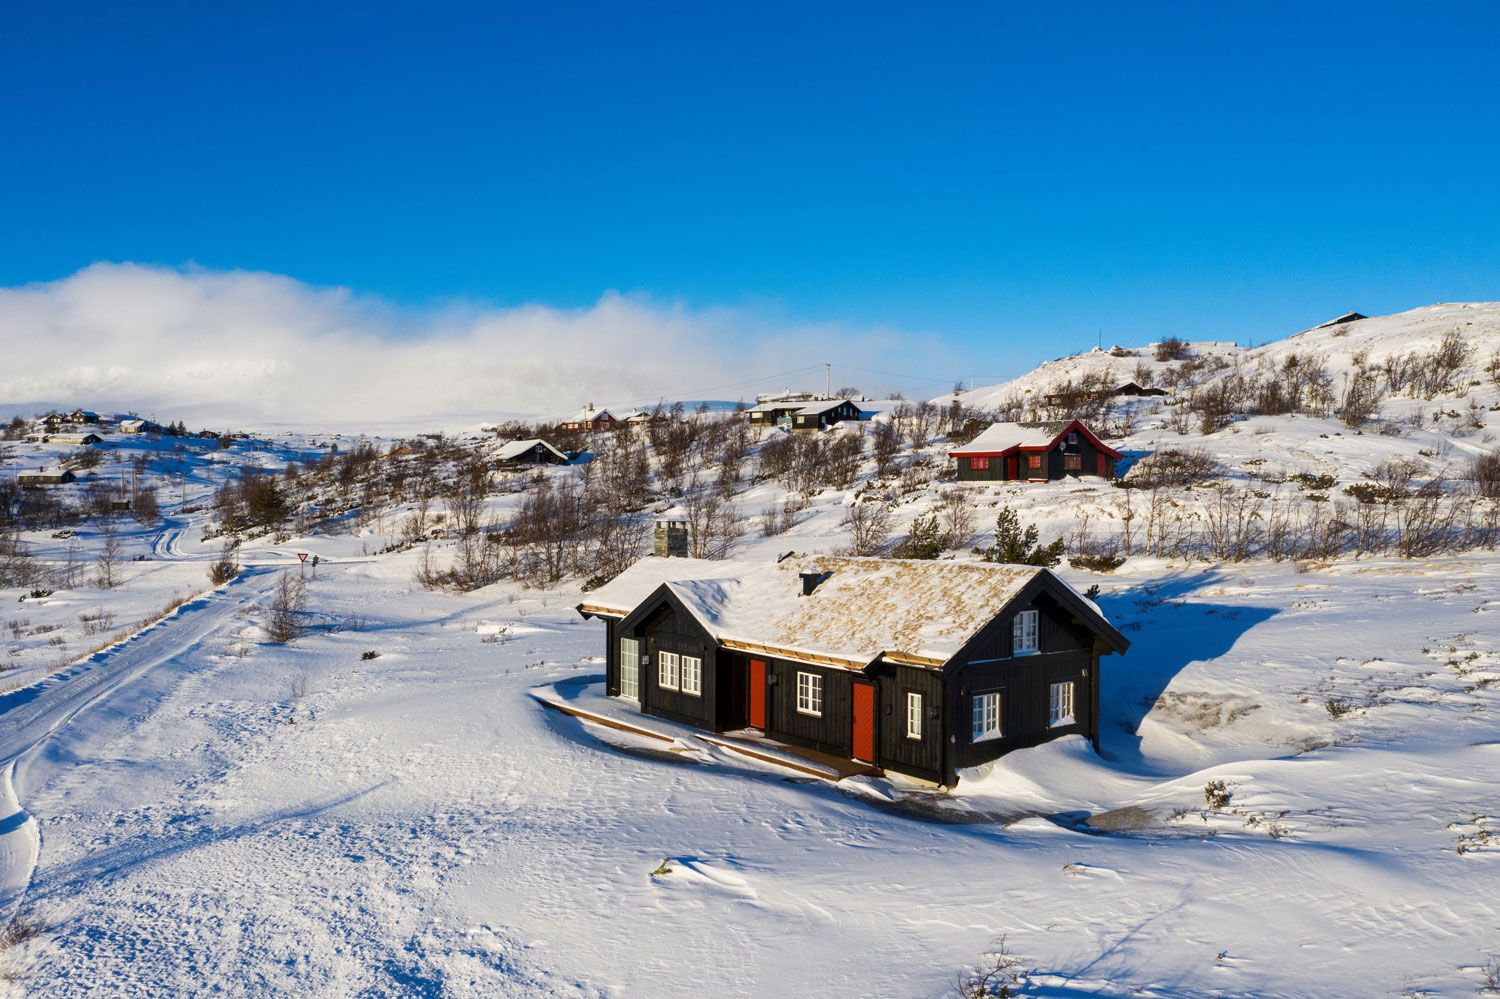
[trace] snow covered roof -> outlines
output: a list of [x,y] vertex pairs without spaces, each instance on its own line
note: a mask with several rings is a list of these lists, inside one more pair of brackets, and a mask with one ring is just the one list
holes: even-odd
[[807,404],[801,401],[768,401],[749,408],[744,412],[769,412],[800,410]]
[[829,411],[845,404],[848,400],[840,398],[840,399],[825,400],[812,403],[805,406],[798,411],[800,415],[815,415]]
[[[882,655],[932,666],[945,662],[1038,576],[1052,573],[1035,566],[826,556],[792,556],[779,562],[645,558],[605,586],[584,596],[579,610],[625,618],[663,583],[719,644],[860,668]],[[803,596],[802,576],[809,574],[824,577],[810,596]]]
[[611,420],[619,422],[610,411],[604,408],[596,409],[585,407],[567,419],[566,423],[587,423],[594,422],[606,417]]
[[510,441],[496,451],[496,458],[501,461],[512,460],[531,451],[535,446],[540,445],[557,455],[559,459],[566,461],[568,457],[556,448],[545,441],[540,439]]
[[1019,447],[1045,447],[1051,444],[1067,424],[995,423],[982,432],[968,444],[952,450],[951,455],[980,454],[989,454]]

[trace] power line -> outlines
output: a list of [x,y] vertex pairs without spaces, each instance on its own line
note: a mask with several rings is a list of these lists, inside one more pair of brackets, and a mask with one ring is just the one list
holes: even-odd
[[[824,364],[814,364],[800,369],[762,376],[737,382],[678,392],[670,398],[679,399],[699,397],[705,393],[750,385],[812,371]],[[669,399],[665,393],[656,395],[616,401],[616,405],[631,404]]]

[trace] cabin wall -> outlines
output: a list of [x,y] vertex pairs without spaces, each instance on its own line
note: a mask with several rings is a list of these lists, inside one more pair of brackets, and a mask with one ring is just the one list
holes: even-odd
[[[943,752],[946,682],[943,673],[932,670],[882,662],[871,672],[877,683],[876,738],[876,766],[941,784],[944,780],[942,756]],[[921,695],[923,712],[921,739],[908,737],[906,724],[907,696],[910,692]],[[934,707],[938,713],[932,717]]]
[[[644,713],[710,730],[719,730],[717,706],[718,672],[715,646],[690,618],[669,607],[664,607],[634,629],[650,662],[641,668],[640,683],[641,705]],[[702,690],[699,696],[660,686],[659,655],[661,651],[702,658]]]
[[[1055,447],[1048,452],[1047,467],[1049,479],[1053,480],[1068,477],[1097,477],[1099,449],[1081,432],[1075,431],[1077,439],[1075,443],[1067,443],[1065,437],[1061,451]],[[1065,455],[1075,455],[1080,458],[1081,468],[1074,470],[1066,469]]]
[[[951,771],[988,762],[1011,751],[1075,733],[1094,738],[1096,730],[1098,668],[1092,632],[1072,619],[1072,614],[1048,593],[1039,592],[1029,601],[1017,601],[1012,608],[1016,613],[1031,608],[1038,610],[1038,653],[1012,656],[1012,613],[996,619],[984,628],[948,666],[946,696],[950,737],[947,781],[955,778]],[[1001,693],[1001,737],[973,741],[974,696],[993,692]],[[1069,681],[1074,683],[1074,723],[1053,727],[1049,723],[1051,684]]]
[[606,637],[605,645],[606,651],[605,661],[606,671],[605,676],[606,694],[610,696],[619,696],[621,692],[620,679],[620,656],[618,622],[612,618],[605,617]]
[[[852,683],[862,675],[840,667],[822,667],[776,658],[767,658],[766,736],[796,745],[848,757],[852,751]],[[797,711],[797,672],[809,672],[823,677],[823,701],[821,715],[815,717]]]
[[977,482],[1006,481],[1005,469],[1007,458],[994,456],[988,458],[989,467],[985,469],[973,469],[973,459],[968,456],[961,456],[956,459],[957,465],[957,481],[964,482]]

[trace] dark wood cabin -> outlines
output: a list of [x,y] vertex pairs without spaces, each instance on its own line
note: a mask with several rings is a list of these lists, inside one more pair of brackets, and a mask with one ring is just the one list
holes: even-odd
[[542,439],[515,440],[500,448],[496,455],[496,460],[499,465],[506,467],[514,467],[547,464],[565,464],[570,460],[567,454]]
[[957,480],[962,482],[1011,481],[1045,482],[1070,477],[1098,476],[1109,479],[1114,478],[1115,463],[1123,457],[1122,453],[1107,446],[1080,420],[1039,423],[997,423],[986,429],[971,442],[950,452],[957,465]]
[[858,406],[845,398],[844,400],[829,400],[805,404],[801,409],[792,414],[792,431],[813,432],[825,430],[834,425],[846,421],[859,421],[863,416]]
[[[1099,746],[1100,658],[1130,645],[1090,602],[1045,568],[966,563],[796,556],[779,564],[647,558],[607,586],[586,595],[579,613],[605,622],[607,694],[636,702],[643,713],[714,732],[746,730],[778,743],[830,753],[948,787],[956,783],[959,771],[1064,735],[1083,735]],[[897,587],[913,614],[933,614],[942,639],[919,651],[903,651],[896,633],[910,622],[849,622],[884,587]],[[821,650],[797,637],[803,635],[845,634]]]
[[792,425],[793,415],[809,404],[805,401],[774,401],[760,404],[746,411],[747,422],[752,426],[764,427],[782,425],[789,427]]
[[1131,397],[1158,397],[1167,395],[1166,390],[1159,388],[1145,387],[1134,381],[1130,381],[1116,386],[1109,392],[1112,397],[1126,396]]

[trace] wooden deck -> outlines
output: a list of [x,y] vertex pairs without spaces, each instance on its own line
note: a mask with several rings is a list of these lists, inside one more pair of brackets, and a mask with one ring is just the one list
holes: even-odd
[[[853,776],[883,776],[883,771],[871,765],[804,748],[792,746],[751,733],[742,731],[731,734],[720,734],[691,730],[692,737],[758,761],[790,770],[801,775],[834,782]],[[666,734],[630,720],[608,716],[548,697],[533,695],[544,706],[597,724],[669,743],[679,741],[676,736]]]

